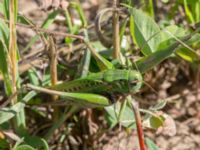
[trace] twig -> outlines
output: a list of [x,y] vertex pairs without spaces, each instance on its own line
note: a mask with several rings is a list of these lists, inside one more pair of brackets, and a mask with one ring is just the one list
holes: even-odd
[[[50,60],[50,64],[51,80],[51,85],[53,86],[57,84],[57,55],[56,46],[54,42],[54,40],[52,36],[49,36],[49,46]],[[57,121],[58,119],[59,114],[59,110],[58,107],[54,107],[54,111],[53,116],[54,121]],[[52,100],[55,101],[58,99],[58,96],[54,95],[52,95]]]
[[51,35],[49,38],[49,45],[50,59],[50,63],[51,77],[51,84],[54,85],[57,83],[57,53],[56,48],[53,37]]
[[[56,31],[52,31],[50,30],[37,27],[31,25],[27,25],[19,23],[16,23],[16,25],[23,27],[32,29],[38,31],[53,35],[63,36],[68,37],[75,38],[81,40],[85,39],[84,38],[83,36],[79,35],[70,34]],[[4,19],[0,17],[0,19],[4,20],[5,22],[9,23],[9,20]]]

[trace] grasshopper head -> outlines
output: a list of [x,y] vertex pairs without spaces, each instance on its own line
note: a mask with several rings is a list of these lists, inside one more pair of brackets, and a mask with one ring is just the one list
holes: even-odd
[[141,88],[143,80],[141,73],[139,73],[139,72],[135,70],[131,70],[129,73],[129,77],[128,81],[129,79],[128,83],[129,91],[132,92],[136,92]]

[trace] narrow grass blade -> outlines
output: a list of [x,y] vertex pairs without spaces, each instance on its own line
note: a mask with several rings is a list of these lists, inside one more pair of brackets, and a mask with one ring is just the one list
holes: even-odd
[[6,19],[9,20],[9,5],[10,1],[6,0],[4,0],[3,3],[3,13]]
[[190,19],[188,20],[192,23],[195,23],[194,17],[193,16],[188,6],[189,6],[187,0],[183,0],[184,2],[184,7],[186,14],[186,16]]
[[7,49],[3,40],[0,38],[0,73],[2,73],[4,81],[4,82],[6,93],[6,94],[10,95],[8,94],[12,92],[12,90],[11,84],[8,68],[7,58],[8,54]]

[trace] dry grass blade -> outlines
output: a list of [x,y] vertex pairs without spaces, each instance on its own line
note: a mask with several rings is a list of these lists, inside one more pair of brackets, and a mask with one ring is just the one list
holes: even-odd
[[[113,47],[114,49],[113,54],[113,58],[118,59],[119,61],[120,57],[120,42],[119,27],[120,29],[119,24],[119,16],[118,11],[113,11]],[[113,0],[113,5],[114,9],[117,9],[118,0]]]
[[[9,7],[10,11],[10,20],[9,24],[10,30],[9,49],[10,67],[10,73],[12,80],[12,85],[13,91],[11,92],[15,93],[17,91],[17,87],[16,83],[17,79],[17,50],[16,35],[15,18],[15,5],[14,0],[11,0],[10,3]],[[13,98],[12,103],[13,104],[15,104],[17,102],[17,98]]]

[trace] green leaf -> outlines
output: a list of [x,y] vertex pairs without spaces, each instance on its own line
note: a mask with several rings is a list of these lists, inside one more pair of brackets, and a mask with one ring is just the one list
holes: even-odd
[[200,43],[200,33],[198,33],[192,36],[192,38],[187,42],[191,45],[196,45]]
[[7,94],[11,93],[12,89],[11,91],[11,85],[10,85],[11,83],[9,79],[8,65],[6,64],[8,64],[7,59],[7,54],[8,56],[7,50],[5,44],[1,38],[0,41],[0,73],[2,73],[4,81],[5,81],[6,91]]
[[1,124],[9,120],[19,113],[25,106],[25,102],[26,104],[30,99],[36,95],[37,94],[33,91],[31,92],[30,92],[22,99],[23,100],[10,107],[8,107],[0,109],[0,124]]
[[105,117],[107,121],[110,126],[110,128],[112,128],[117,125],[118,121],[118,117],[116,115],[115,109],[114,105],[110,105],[112,106],[105,107],[105,108],[107,115],[106,113]]
[[33,147],[38,149],[42,147],[43,147],[43,150],[49,150],[49,147],[47,142],[45,142],[47,141],[39,137],[35,136],[26,135],[24,139],[24,142],[29,145]]
[[177,47],[177,46],[178,45],[174,44],[172,45],[167,48],[163,50],[157,51],[153,53],[148,56],[144,57],[140,59],[136,62],[136,65],[140,72],[143,73],[151,69],[160,63],[167,58],[174,52]]
[[[158,50],[166,48],[173,43],[173,42],[178,40],[186,34],[187,30],[182,29],[184,28],[177,27],[176,25],[172,25],[167,27],[161,32],[162,41],[159,45]],[[182,58],[187,61],[195,63],[200,61],[199,55],[193,50],[188,48],[183,45],[180,45],[178,49],[177,49],[175,53]],[[198,43],[200,39],[199,34],[195,34],[189,41],[184,43],[186,45],[193,45],[194,43]]]
[[159,101],[156,105],[149,109],[154,110],[159,110],[165,107],[167,103],[167,101],[166,100],[163,100]]
[[0,149],[3,150],[8,150],[9,148],[9,144],[7,140],[5,139],[1,139],[0,137]]
[[148,150],[159,150],[157,145],[150,139],[149,138],[145,138],[145,142],[147,146]]
[[21,145],[17,146],[14,150],[36,150],[34,148],[28,145]]
[[175,42],[166,48],[163,49],[155,52],[151,54],[148,56],[142,58],[136,62],[136,65],[140,72],[143,73],[150,69],[151,69],[160,63],[167,58],[173,54],[180,44],[180,40],[181,42],[182,40],[182,43],[189,41],[195,34],[199,32],[200,28],[197,29],[197,30],[190,34],[185,36],[179,40],[179,41]]
[[135,40],[137,44],[141,49],[142,53],[147,56],[156,51],[161,38],[160,37],[160,30],[159,26],[155,23],[153,19],[140,10],[133,8],[129,10],[131,11],[130,12],[133,18],[133,19],[130,20],[130,28],[131,34]]
[[164,117],[160,116],[152,116],[150,119],[150,124],[151,128],[157,129],[158,128],[162,126],[163,126],[164,120],[165,120]]
[[[200,57],[197,53],[197,52],[193,50],[183,46],[180,47],[180,48],[176,50],[176,54],[179,56],[183,59],[189,62],[199,64],[200,62]],[[192,37],[188,42],[185,43],[191,47],[196,47],[195,50],[197,47],[197,50],[200,45],[200,34],[196,34],[193,36]]]
[[196,63],[200,63],[200,58],[197,54],[196,52],[190,50],[190,49],[185,48],[181,48],[177,50],[176,49],[176,54],[185,60],[189,62]]
[[39,85],[40,81],[39,83],[39,80],[36,69],[34,68],[30,70],[28,70],[28,74],[29,80],[30,80],[32,84],[37,85]]
[[3,13],[3,4],[4,3],[0,2],[0,13]]
[[134,113],[131,107],[126,103],[124,104],[120,102],[118,102],[110,106],[106,107],[105,106],[106,114],[105,116],[110,126],[110,128],[112,128],[119,123],[124,127],[131,128],[135,129],[135,120]]
[[6,92],[9,95],[12,91],[12,89],[9,75],[8,68],[8,60],[7,62],[8,55],[8,51],[9,35],[9,29],[7,25],[0,19],[0,72],[3,76]]
[[6,19],[9,20],[9,2],[11,2],[7,0],[3,0],[3,12],[5,13],[3,13]]
[[189,0],[183,0],[184,4],[184,7],[186,15],[191,23],[195,23],[194,17],[192,13],[189,8],[188,1]]
[[184,36],[185,34],[186,36],[186,30],[175,25],[171,25],[166,27],[160,32],[160,35],[161,39],[157,50],[161,50],[168,47],[170,45],[178,39],[176,38],[180,38]]
[[45,139],[41,139],[42,143],[43,141],[43,146],[44,150],[49,150],[49,146],[46,140]]

